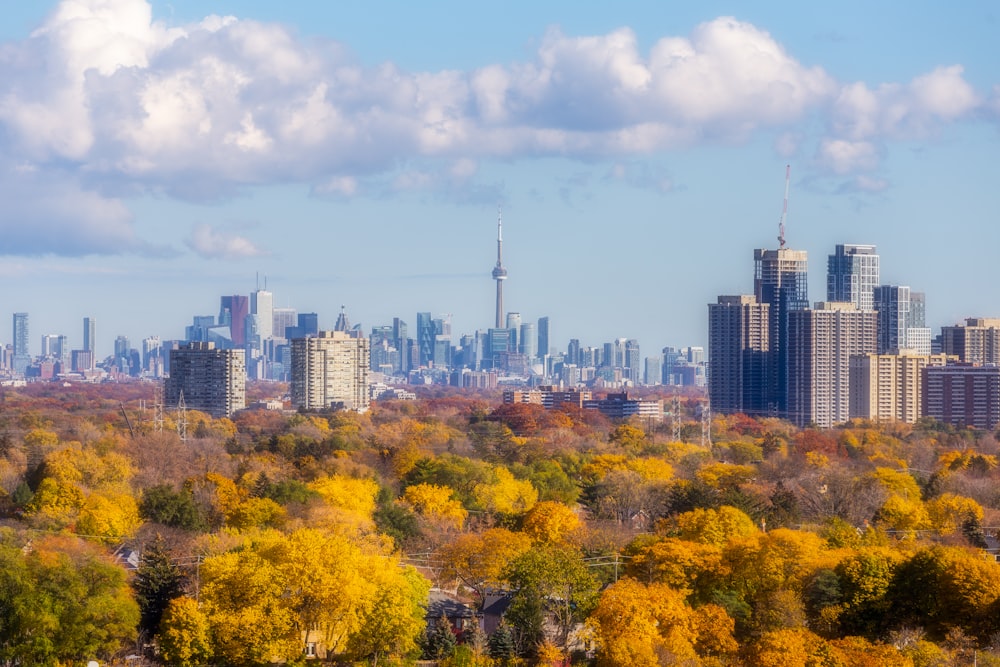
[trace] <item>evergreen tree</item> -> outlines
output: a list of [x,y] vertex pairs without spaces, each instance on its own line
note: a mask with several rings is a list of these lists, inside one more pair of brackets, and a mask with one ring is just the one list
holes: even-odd
[[490,657],[500,662],[501,665],[507,665],[515,656],[515,650],[514,639],[510,630],[506,623],[501,623],[497,630],[488,638],[488,649]]
[[171,600],[182,595],[183,591],[184,578],[178,567],[171,560],[161,537],[158,534],[156,540],[144,549],[133,585],[141,613],[140,628],[152,634],[156,632],[164,612]]
[[442,614],[435,624],[433,629],[426,639],[424,650],[425,657],[429,659],[438,660],[448,657],[454,651],[457,641],[451,625],[446,616]]

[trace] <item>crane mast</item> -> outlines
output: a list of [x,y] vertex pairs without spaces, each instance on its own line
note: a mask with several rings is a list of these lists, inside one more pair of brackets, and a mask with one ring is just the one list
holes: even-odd
[[782,213],[779,222],[779,233],[778,237],[779,245],[779,249],[784,248],[786,242],[785,237],[785,223],[787,212],[789,191],[790,179],[790,165],[786,165],[785,191],[784,196]]

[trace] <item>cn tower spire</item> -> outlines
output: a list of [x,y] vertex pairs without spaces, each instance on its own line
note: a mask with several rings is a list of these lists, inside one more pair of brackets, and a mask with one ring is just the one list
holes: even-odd
[[499,329],[503,327],[503,282],[507,277],[507,271],[502,264],[502,211],[498,205],[498,211],[497,258],[497,262],[492,272],[492,276],[497,285],[496,302],[496,309],[495,328]]

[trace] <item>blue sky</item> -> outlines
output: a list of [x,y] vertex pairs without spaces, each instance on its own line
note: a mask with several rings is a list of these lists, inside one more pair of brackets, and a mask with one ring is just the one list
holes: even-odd
[[992,3],[962,3],[944,11],[938,3],[624,3],[308,2],[69,0],[9,6],[0,33],[0,249],[6,312],[29,311],[33,353],[43,333],[64,333],[79,347],[84,315],[98,318],[99,354],[109,353],[115,336],[177,338],[193,314],[217,314],[220,294],[248,293],[265,274],[277,305],[321,313],[321,324],[331,327],[341,304],[366,328],[425,310],[452,318],[456,334],[491,325],[496,206],[503,205],[507,307],[528,320],[550,316],[554,344],[563,349],[571,335],[592,346],[617,337],[638,337],[645,355],[664,347],[705,344],[707,304],[718,295],[752,291],[752,249],[775,246],[786,164],[792,164],[787,245],[810,252],[812,301],[825,299],[825,259],[837,243],[874,243],[880,248],[883,281],[927,292],[929,325],[936,328],[968,316],[1000,316],[1000,269],[996,263],[1000,110],[998,20]]

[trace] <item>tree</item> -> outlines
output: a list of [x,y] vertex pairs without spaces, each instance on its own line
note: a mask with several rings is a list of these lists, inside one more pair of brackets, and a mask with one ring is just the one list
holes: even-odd
[[9,664],[48,665],[76,660],[81,656],[108,657],[125,643],[133,641],[140,611],[131,595],[123,569],[104,561],[92,546],[73,538],[42,538],[28,544],[17,544],[9,533],[0,539],[0,657]]
[[429,659],[434,660],[440,660],[449,656],[454,650],[457,644],[457,640],[454,633],[450,622],[444,614],[436,621],[432,630],[427,636],[424,648],[424,656]]
[[514,658],[516,654],[514,639],[510,628],[506,622],[502,622],[499,626],[488,639],[488,650],[490,657],[497,661],[504,666],[508,665]]
[[168,483],[149,487],[143,494],[139,507],[140,515],[147,520],[190,531],[202,531],[207,530],[207,522],[200,512],[189,489],[175,491]]
[[723,506],[718,509],[696,509],[679,515],[675,518],[674,523],[681,538],[706,544],[723,545],[733,538],[755,534],[758,531],[751,518],[736,508]]
[[411,506],[416,513],[425,517],[434,524],[444,529],[460,529],[469,513],[462,507],[460,502],[452,498],[453,490],[447,487],[423,483],[407,487],[403,496],[403,502]]
[[535,505],[525,516],[522,527],[524,533],[537,542],[555,544],[567,541],[579,530],[581,523],[577,514],[564,504],[554,501],[544,501]]
[[144,549],[133,582],[140,611],[140,628],[150,635],[156,633],[165,610],[172,600],[181,596],[183,592],[184,578],[178,567],[171,561],[162,538],[158,535],[156,539]]
[[492,528],[480,534],[462,534],[439,550],[438,555],[442,562],[441,577],[445,580],[458,580],[476,594],[480,606],[484,603],[486,590],[490,588],[498,587],[504,582],[504,573],[511,562],[531,548],[531,539],[525,534],[512,532],[502,528]]
[[375,580],[376,588],[371,605],[366,605],[362,615],[360,627],[349,638],[346,645],[347,653],[357,658],[370,660],[373,667],[385,656],[405,657],[416,653],[425,630],[424,608],[431,584],[411,566],[400,567],[392,561],[374,562],[369,575]]
[[173,667],[197,667],[209,661],[212,656],[208,618],[200,611],[196,600],[186,597],[171,599],[164,611],[160,626],[160,632],[158,636],[158,645],[164,661]]
[[626,576],[605,590],[588,620],[594,632],[598,647],[598,667],[643,667],[647,665],[666,664],[697,659],[693,643],[696,633],[692,611],[684,602],[683,592],[663,584],[645,585]]
[[555,641],[562,649],[566,650],[570,632],[574,624],[585,618],[596,601],[598,583],[585,565],[580,551],[566,546],[538,545],[512,561],[505,575],[515,592],[506,616],[521,635],[520,647],[522,652],[528,647],[535,647],[544,639],[543,620],[545,613],[549,614],[556,631]]
[[530,509],[538,501],[538,493],[530,481],[515,479],[513,475],[505,466],[494,467],[495,481],[489,484],[480,484],[475,487],[473,493],[477,505],[492,514],[520,514]]

